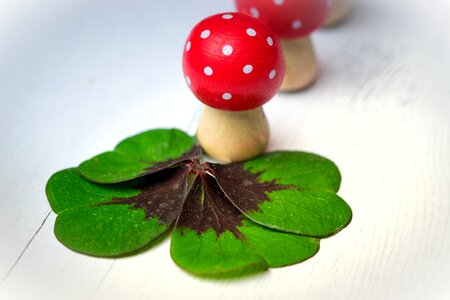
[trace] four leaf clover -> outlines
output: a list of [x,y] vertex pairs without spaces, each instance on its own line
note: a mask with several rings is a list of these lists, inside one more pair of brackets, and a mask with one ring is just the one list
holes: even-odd
[[161,235],[171,230],[171,254],[174,261],[185,270],[198,275],[216,275],[295,264],[312,257],[319,249],[319,240],[339,232],[351,221],[352,213],[347,203],[336,194],[340,185],[340,173],[333,162],[312,153],[288,151],[268,153],[249,161],[224,165],[201,161],[202,153],[194,138],[179,130],[173,129],[158,129],[148,131],[129,138],[118,144],[114,150],[100,154],[82,163],[79,167],[63,170],[53,175],[48,182],[46,190],[51,207],[58,214],[55,224],[55,234],[59,241],[69,248],[88,255],[106,257],[115,257],[132,254],[147,246]]

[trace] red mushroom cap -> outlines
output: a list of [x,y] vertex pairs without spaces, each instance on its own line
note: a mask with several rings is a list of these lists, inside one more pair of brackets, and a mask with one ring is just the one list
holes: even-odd
[[282,38],[298,38],[308,35],[313,31],[319,28],[323,23],[327,16],[331,1],[329,0],[235,0],[237,8],[239,12],[249,14],[259,19],[268,25]]
[[280,43],[271,29],[256,19],[240,13],[223,13],[206,18],[195,26],[191,32],[186,42],[183,57],[183,69],[186,81],[190,88],[197,98],[205,104],[217,109],[233,111],[240,111],[254,109],[269,101],[276,93],[284,77],[285,66]]

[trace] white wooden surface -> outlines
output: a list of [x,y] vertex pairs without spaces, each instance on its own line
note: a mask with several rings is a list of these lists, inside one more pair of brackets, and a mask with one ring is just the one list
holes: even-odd
[[111,148],[122,138],[146,129],[158,127],[178,127],[193,133],[199,106],[183,82],[180,63],[183,42],[192,26],[207,15],[232,9],[232,1],[189,0],[140,1],[58,0],[0,0],[0,299],[330,299],[450,299],[450,36],[449,32],[450,0],[355,0],[353,17],[342,27],[317,32],[313,37],[322,65],[321,78],[314,87],[303,93],[276,96],[265,108],[272,128],[271,149],[294,149],[312,151],[334,159],[344,175],[340,194],[353,208],[354,218],[349,227],[334,237],[323,241],[318,255],[304,263],[236,281],[211,281],[189,276],[170,260],[168,239],[139,256],[120,259],[98,259],[74,253],[57,242],[53,234],[55,214],[51,212],[44,193],[45,181],[57,170],[75,165],[93,155]]

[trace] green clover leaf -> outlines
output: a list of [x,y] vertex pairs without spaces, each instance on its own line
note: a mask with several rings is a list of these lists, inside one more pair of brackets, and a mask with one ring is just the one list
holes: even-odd
[[125,255],[138,251],[172,228],[171,253],[173,259],[180,267],[194,274],[209,276],[291,265],[312,257],[319,250],[319,239],[334,234],[346,226],[351,220],[351,208],[336,194],[340,184],[340,174],[336,166],[330,161],[314,154],[299,152],[277,152],[266,154],[247,162],[224,165],[200,162],[201,153],[193,138],[178,130],[159,129],[145,132],[125,140],[118,145],[114,151],[101,154],[83,163],[77,168],[67,169],[54,174],[49,180],[46,190],[51,207],[58,215],[55,224],[55,236],[69,248],[88,255],[112,257]]
[[150,175],[146,180],[139,183],[139,187],[132,188],[133,181],[129,186],[116,184],[104,185],[90,182],[81,177],[77,169],[69,169],[58,172],[51,177],[46,188],[47,196],[53,210],[58,214],[55,224],[55,234],[59,241],[72,250],[95,256],[107,256],[112,257],[124,255],[141,249],[168,230],[175,221],[181,208],[182,201],[185,196],[187,187],[187,174],[185,168],[181,167],[162,171],[158,176]]
[[201,157],[201,151],[194,139],[182,131],[175,129],[158,129],[144,132],[124,140],[117,145],[114,150],[100,154],[82,163],[79,167],[79,171],[84,177],[93,182],[102,183],[115,183],[127,181],[159,171],[186,160]]
[[270,267],[279,267],[300,262],[312,256],[318,251],[319,243],[317,239],[275,231],[256,224],[245,217],[229,200],[223,192],[214,177],[204,173],[196,177],[190,190],[178,220],[172,237],[171,252],[174,261],[183,268],[199,275],[211,275],[219,273],[236,272],[249,268],[255,268],[260,269]]
[[262,225],[283,231],[309,236],[322,238],[336,233],[343,228],[350,222],[352,215],[351,209],[346,202],[336,195],[340,185],[340,173],[335,164],[324,158],[313,154],[301,152],[276,152],[261,156],[248,162],[225,165],[212,165],[216,177],[221,187],[234,204],[250,219]]

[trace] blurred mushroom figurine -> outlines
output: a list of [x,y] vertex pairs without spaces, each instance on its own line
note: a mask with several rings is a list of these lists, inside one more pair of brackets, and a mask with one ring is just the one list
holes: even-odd
[[269,137],[269,131],[268,124],[261,106],[270,100],[276,93],[282,81],[285,71],[285,66],[280,43],[270,28],[252,17],[239,13],[223,13],[206,18],[195,26],[191,32],[186,42],[183,57],[183,69],[186,82],[196,97],[206,105],[200,118],[197,136],[198,141],[206,153],[213,158],[226,162],[241,161],[250,159],[262,153],[266,148]]
[[330,1],[330,10],[325,22],[324,26],[329,27],[331,27],[337,25],[342,22],[346,19],[349,13],[350,9],[350,1],[352,0],[327,0]]
[[259,19],[269,25],[281,39],[282,46],[286,62],[286,75],[282,84],[280,90],[286,92],[290,92],[300,90],[306,88],[314,82],[318,73],[318,65],[309,35],[323,24],[328,13],[330,3],[329,0],[235,0],[238,11],[248,14]]

